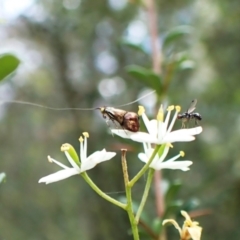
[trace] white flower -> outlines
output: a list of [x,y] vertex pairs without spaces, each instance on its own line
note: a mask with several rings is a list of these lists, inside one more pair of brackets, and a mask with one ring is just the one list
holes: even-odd
[[102,162],[109,160],[115,156],[117,154],[114,152],[108,152],[104,149],[101,151],[97,151],[87,157],[87,137],[89,137],[88,133],[84,132],[86,133],[83,133],[85,140],[81,137],[79,138],[80,144],[80,162],[78,156],[75,151],[75,150],[71,145],[66,143],[62,145],[61,149],[65,154],[68,160],[72,167],[69,167],[48,156],[48,160],[55,163],[64,169],[62,170],[44,177],[39,180],[39,183],[43,182],[47,184],[54,182],[56,182],[81,173],[93,168],[95,166],[99,163]]
[[117,135],[124,138],[129,138],[134,141],[141,142],[146,142],[161,145],[159,144],[178,142],[183,142],[192,141],[196,138],[193,136],[202,133],[202,127],[198,126],[193,128],[176,130],[171,132],[174,124],[177,118],[177,116],[180,111],[180,107],[178,106],[175,107],[176,110],[171,122],[169,123],[171,112],[174,108],[174,106],[169,106],[167,110],[167,116],[163,122],[163,110],[161,105],[158,114],[157,119],[149,120],[144,111],[145,111],[141,105],[139,108],[139,115],[141,115],[144,123],[147,129],[148,133],[144,132],[131,132],[126,130],[112,129],[112,132]]
[[[154,158],[150,165],[150,167],[156,170],[167,169],[171,169],[175,170],[178,169],[184,171],[190,170],[189,169],[189,167],[192,163],[193,162],[188,160],[180,161],[174,161],[177,159],[181,156],[182,157],[184,156],[184,152],[181,151],[178,155],[163,162],[168,153],[169,149],[171,146],[170,144],[166,144],[161,146],[161,153],[160,157],[158,153],[157,153]],[[148,162],[151,156],[154,151],[153,147],[152,149],[150,143],[143,143],[144,151],[146,153],[139,153],[138,156],[140,160],[146,163]]]

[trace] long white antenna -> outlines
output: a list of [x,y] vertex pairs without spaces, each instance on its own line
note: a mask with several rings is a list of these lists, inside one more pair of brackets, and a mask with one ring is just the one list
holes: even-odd
[[116,107],[121,107],[125,106],[130,105],[137,102],[142,99],[143,99],[152,94],[157,91],[155,90],[152,91],[137,99],[131,102],[121,105],[120,105]]
[[[89,111],[97,109],[97,107],[91,108],[59,108],[51,107],[35,103],[33,103],[25,101],[18,100],[6,101],[1,101],[0,99],[0,104],[4,104],[6,103],[11,104],[13,103],[26,105],[33,106],[46,109],[57,111],[65,111],[69,110],[82,111]],[[125,106],[130,105],[137,102],[142,99],[143,99],[152,94],[157,91],[155,90],[152,91],[137,99],[128,103],[117,106],[117,107],[121,107]]]
[[80,110],[85,111],[83,110],[88,111],[97,109],[95,108],[60,108],[50,107],[39,104],[29,102],[25,101],[22,101],[14,100],[12,101],[0,101],[1,104],[7,103],[12,104],[10,103],[15,103],[20,104],[33,106],[42,108],[56,111],[60,111],[73,110]]

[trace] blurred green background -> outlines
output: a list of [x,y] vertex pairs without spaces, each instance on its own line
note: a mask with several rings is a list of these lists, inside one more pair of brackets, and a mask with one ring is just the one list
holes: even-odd
[[[135,100],[150,90],[126,71],[126,67],[133,64],[151,69],[150,44],[146,11],[134,1],[118,0],[103,1],[71,0],[54,1],[44,0],[7,1],[0,0],[0,53],[12,53],[22,61],[15,73],[0,83],[0,101],[22,100],[54,107],[73,107],[88,108],[105,105],[116,106]],[[240,1],[175,1],[156,1],[159,31],[159,41],[162,42],[168,31],[181,25],[188,25],[193,28],[190,32],[162,50],[164,56],[163,67],[167,65],[170,57],[184,54],[189,58],[174,75],[163,103],[182,105],[184,112],[192,99],[198,98],[197,111],[201,113],[204,132],[194,142],[174,144],[173,155],[184,149],[187,158],[194,162],[189,172],[164,170],[162,175],[170,180],[181,179],[183,186],[178,197],[185,202],[195,198],[199,203],[198,209],[208,209],[210,213],[197,218],[203,228],[203,239],[240,239],[240,151],[239,147],[240,117],[239,113],[240,93]],[[78,148],[78,139],[83,130],[90,133],[88,153],[105,148],[109,150],[118,152],[118,156],[111,161],[99,165],[88,173],[101,188],[113,197],[120,198],[124,189],[120,159],[120,148],[127,145],[129,149],[128,160],[130,175],[133,176],[142,165],[135,155],[142,149],[141,144],[133,144],[111,136],[105,122],[98,111],[53,111],[19,104],[0,104],[0,172],[6,172],[7,181],[0,185],[0,239],[22,239],[41,240],[46,239],[123,240],[132,239],[128,232],[129,226],[127,215],[124,211],[106,202],[96,195],[80,177],[76,176],[64,181],[48,185],[38,184],[39,178],[56,171],[58,167],[47,162],[47,154],[64,162],[66,157],[60,152],[61,144],[67,142]],[[154,195],[152,191],[146,207],[153,219],[156,215],[155,210]],[[146,178],[134,188],[133,197],[137,200],[141,196]],[[154,98],[150,96],[140,102],[153,114]],[[127,110],[137,111],[137,103],[123,108]],[[142,51],[136,50],[126,42],[141,46]],[[173,239],[171,233],[173,229],[169,229],[169,239]],[[176,127],[181,128],[180,121]]]

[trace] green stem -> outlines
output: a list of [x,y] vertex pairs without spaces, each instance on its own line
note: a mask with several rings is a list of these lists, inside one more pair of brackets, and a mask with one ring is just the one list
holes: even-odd
[[137,223],[138,223],[142,212],[147,199],[148,195],[151,185],[155,170],[150,168],[148,174],[147,180],[144,191],[143,196],[141,200],[141,202],[138,209],[135,219]]
[[128,186],[131,187],[137,182],[140,178],[149,168],[149,167],[153,160],[155,156],[158,152],[160,147],[161,147],[161,145],[157,145],[149,160],[148,161],[144,166],[136,175],[129,183]]
[[96,193],[106,200],[119,207],[125,210],[126,210],[127,206],[127,205],[122,203],[118,201],[106,194],[97,187],[96,185],[87,174],[86,172],[83,172],[81,175],[84,179]]
[[131,188],[129,185],[129,180],[127,167],[126,156],[126,150],[124,149],[122,149],[122,164],[123,172],[125,187],[127,201],[127,205],[126,210],[127,211],[131,226],[133,236],[134,240],[139,240],[138,228],[137,224],[138,224],[136,220],[135,220],[132,203]]

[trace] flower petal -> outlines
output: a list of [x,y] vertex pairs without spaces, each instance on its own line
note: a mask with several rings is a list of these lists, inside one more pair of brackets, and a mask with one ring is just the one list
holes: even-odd
[[59,181],[67,178],[80,173],[80,172],[73,168],[71,168],[67,169],[61,170],[57,172],[44,177],[39,180],[39,183],[42,183],[43,182],[47,184]]
[[67,151],[64,151],[65,154],[69,162],[72,166],[74,168],[78,170],[80,169],[76,162],[74,160]]
[[185,142],[192,141],[196,138],[194,136],[185,134],[183,131],[179,130],[171,132],[170,133],[165,136],[167,137],[164,137],[161,141],[160,140],[158,144],[165,143],[181,142]]
[[167,224],[165,223],[170,223],[174,225],[174,227],[179,231],[180,237],[181,235],[181,231],[182,231],[180,227],[176,221],[172,219],[167,219],[163,221],[162,224],[163,225]]
[[[156,154],[156,155],[150,166],[156,170],[162,169],[160,167],[159,169],[159,164],[160,166],[163,160],[164,160],[167,155],[169,150],[169,146],[165,145],[164,148],[164,149],[161,155],[159,157],[159,154]],[[154,150],[155,149],[152,149],[152,153]]]
[[149,122],[147,130],[148,130],[149,134],[154,135],[152,136],[157,136],[158,131],[157,133],[158,125],[159,124],[163,122],[158,121],[155,119],[154,119]]
[[99,163],[105,161],[109,160],[115,156],[117,154],[114,152],[108,152],[104,149],[101,151],[97,151],[92,154],[83,162],[82,163],[81,168],[81,172],[83,172],[93,168],[94,167]]
[[149,133],[151,130],[150,127],[151,129],[150,125],[150,121],[145,113],[145,111],[141,116],[146,127]]
[[114,157],[116,154],[115,152],[108,152],[104,149],[101,151],[99,151],[99,156],[95,161],[97,164],[101,162],[107,161]]
[[180,170],[185,171],[189,170],[189,166],[192,165],[193,162],[191,161],[187,161],[188,160],[184,161],[178,161],[174,162],[170,161],[171,162],[167,161],[163,162],[157,166],[157,170],[164,169]]
[[200,240],[201,236],[202,228],[198,226],[194,226],[196,227],[190,227],[189,226],[188,231],[190,235],[193,240]]
[[120,137],[129,139],[130,138],[132,134],[135,134],[132,132],[127,130],[115,129],[111,129],[111,132],[116,135],[120,136]]
[[131,135],[131,139],[134,141],[140,142],[153,143],[157,143],[158,141],[158,139],[154,136],[150,134],[143,132],[138,132],[136,133]]
[[143,162],[147,163],[148,159],[149,159],[146,155],[145,153],[139,153],[138,156],[139,159]]
[[[97,151],[93,153],[89,156],[88,157],[86,161],[90,161],[89,160],[93,161],[97,163],[104,161],[103,159],[109,160],[111,158],[117,154],[115,152],[114,155],[112,154],[114,152],[108,152],[104,149],[101,151]],[[108,153],[112,153],[111,154],[108,156]]]
[[175,132],[177,132],[181,134],[188,135],[196,135],[201,133],[203,129],[201,128],[203,127],[200,126],[192,128],[180,129],[176,131],[172,131]]

